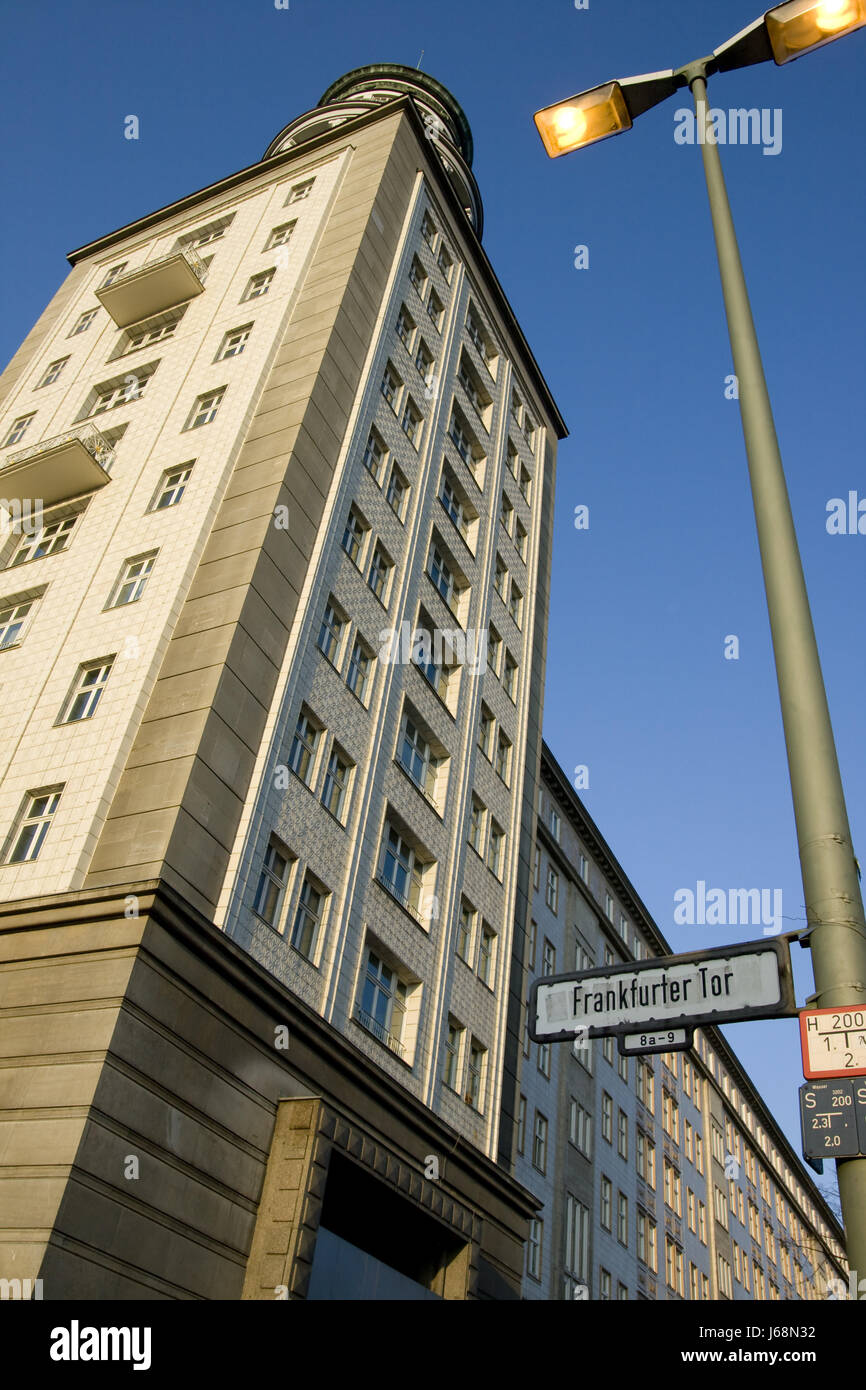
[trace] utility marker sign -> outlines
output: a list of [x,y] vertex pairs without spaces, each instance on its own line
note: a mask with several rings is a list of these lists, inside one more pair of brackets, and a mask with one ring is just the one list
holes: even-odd
[[708,1022],[716,1023],[797,1015],[788,941],[777,939],[738,944],[713,950],[655,959],[636,967],[630,964],[538,979],[531,985],[529,1005],[529,1035],[536,1042],[571,1039],[579,1032],[591,1037],[635,1032],[636,1026],[662,1031]]
[[858,1075],[866,1075],[866,1008],[842,1007],[805,1010],[800,1013],[801,1042],[805,1077],[809,1079]]

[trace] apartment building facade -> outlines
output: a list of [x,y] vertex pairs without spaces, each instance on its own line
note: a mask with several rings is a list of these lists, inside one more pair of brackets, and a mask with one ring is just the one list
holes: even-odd
[[43,1279],[47,1297],[339,1297],[347,1282],[405,1297],[517,1297],[524,1231],[535,1204],[507,1172],[516,1104],[520,998],[542,707],[556,443],[565,427],[485,253],[469,126],[454,97],[425,73],[382,64],[348,74],[275,137],[258,163],[71,253],[72,271],[0,379],[0,498],[10,518],[0,552],[0,715],[7,758],[0,784],[0,945],[7,1042],[4,1111],[7,1163],[0,1187],[4,1248],[22,1276]]
[[[524,1299],[773,1300],[824,1299],[848,1283],[842,1230],[718,1028],[697,1028],[689,1051],[623,1057],[612,1038],[591,1040],[583,1045],[533,1043],[524,1030],[515,1145],[515,1177],[544,1203],[530,1227],[523,1286]],[[526,979],[671,954],[669,947],[548,746],[543,747]]]

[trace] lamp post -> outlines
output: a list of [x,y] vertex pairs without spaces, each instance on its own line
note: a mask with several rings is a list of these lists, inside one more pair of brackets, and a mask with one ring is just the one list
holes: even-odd
[[[637,116],[687,85],[693,94],[733,358],[772,637],[796,823],[807,919],[803,943],[811,947],[816,992],[813,1003],[822,1007],[866,1005],[866,925],[840,773],[806,587],[776,432],[719,154],[708,112],[707,77],[771,59],[782,65],[866,25],[866,0],[792,0],[777,6],[711,54],[681,68],[607,83],[538,112],[534,119],[548,154],[554,158],[630,128]],[[866,1278],[866,1157],[836,1160],[849,1267]]]

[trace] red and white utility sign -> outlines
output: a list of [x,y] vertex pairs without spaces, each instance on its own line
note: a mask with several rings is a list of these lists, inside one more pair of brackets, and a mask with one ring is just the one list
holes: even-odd
[[800,1026],[804,1074],[807,1079],[866,1075],[866,1008],[835,1007],[801,1011]]

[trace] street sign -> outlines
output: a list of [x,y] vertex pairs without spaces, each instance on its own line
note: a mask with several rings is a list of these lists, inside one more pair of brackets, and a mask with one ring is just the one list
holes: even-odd
[[647,961],[638,966],[628,964],[536,979],[530,988],[529,1035],[536,1042],[570,1039],[585,1030],[588,1037],[635,1033],[636,1029],[662,1032],[708,1022],[715,1023],[796,1015],[789,946],[785,939],[774,938]]
[[866,1009],[837,1007],[801,1011],[800,1028],[804,1075],[806,1079],[866,1075]]
[[866,1156],[866,1084],[847,1079],[809,1081],[799,1088],[801,1124],[804,1156],[811,1158],[844,1158]]
[[679,1028],[660,1031],[656,1030],[640,1033],[618,1034],[618,1051],[624,1055],[656,1053],[687,1050],[693,1045],[694,1035],[692,1029]]

